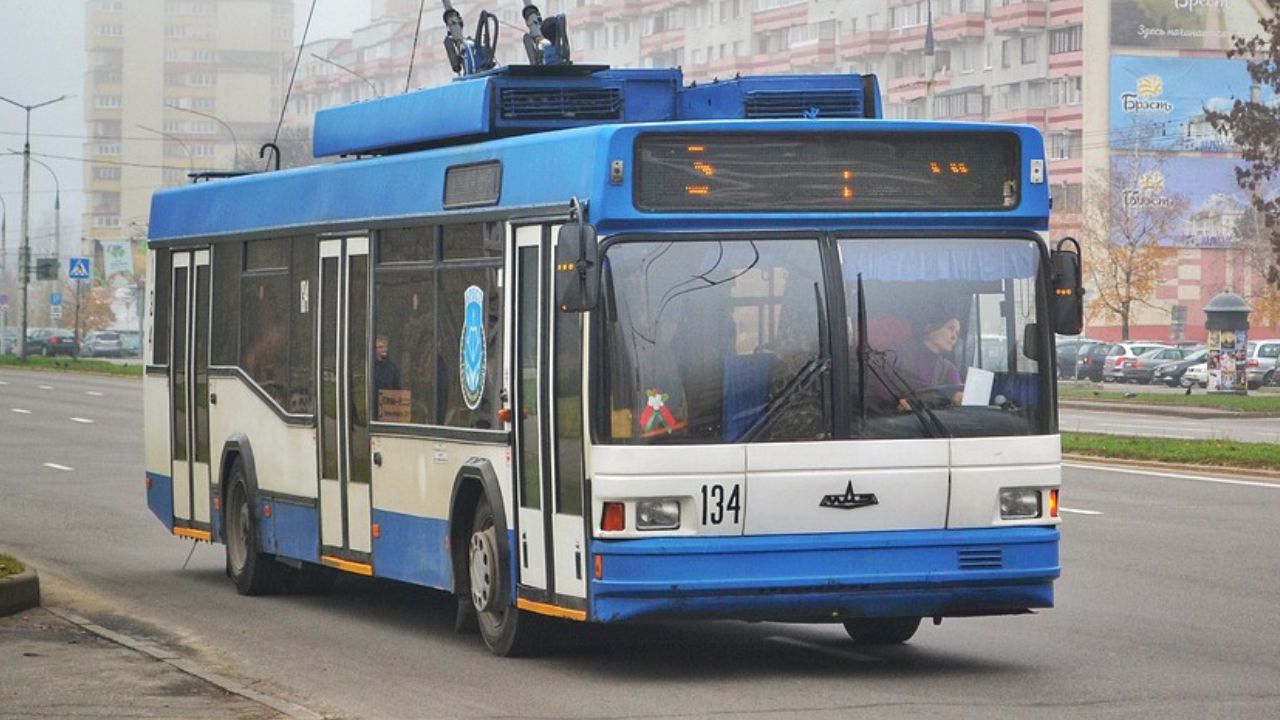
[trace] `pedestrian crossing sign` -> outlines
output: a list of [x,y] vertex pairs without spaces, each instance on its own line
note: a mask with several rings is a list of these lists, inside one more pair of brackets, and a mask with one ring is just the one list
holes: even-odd
[[81,280],[90,278],[90,259],[86,257],[73,257],[69,259],[69,268],[68,275],[69,279]]

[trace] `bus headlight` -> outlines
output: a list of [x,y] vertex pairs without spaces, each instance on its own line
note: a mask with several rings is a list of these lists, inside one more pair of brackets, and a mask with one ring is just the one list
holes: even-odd
[[1001,519],[1006,520],[1015,520],[1036,518],[1041,516],[1041,490],[1037,488],[1024,488],[1001,488],[999,496]]
[[673,498],[657,498],[659,499],[637,500],[636,505],[636,524],[638,530],[671,530],[680,528],[680,504],[678,500]]

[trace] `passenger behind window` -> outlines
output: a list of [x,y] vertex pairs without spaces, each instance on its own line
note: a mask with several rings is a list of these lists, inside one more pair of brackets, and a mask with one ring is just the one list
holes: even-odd
[[374,359],[372,373],[376,403],[376,419],[386,422],[407,423],[411,421],[412,410],[410,390],[402,389],[401,371],[390,357],[390,344],[386,335],[380,335],[375,338]]

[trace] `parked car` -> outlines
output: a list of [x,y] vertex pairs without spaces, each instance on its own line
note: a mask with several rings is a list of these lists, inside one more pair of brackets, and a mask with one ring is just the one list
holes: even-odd
[[1208,375],[1207,360],[1188,367],[1184,372],[1181,381],[1182,387],[1190,387],[1194,384],[1206,389],[1208,380]]
[[1107,355],[1111,347],[1111,343],[1103,342],[1094,342],[1081,345],[1077,352],[1076,365],[1073,377],[1094,382],[1103,382],[1103,371],[1106,365]]
[[1143,353],[1158,348],[1169,348],[1173,347],[1162,343],[1140,342],[1124,342],[1111,345],[1107,354],[1102,376],[1103,382],[1125,382],[1123,371],[1126,364]]
[[121,336],[113,331],[92,331],[85,335],[82,344],[82,352],[89,357],[119,357],[123,355],[123,344]]
[[1062,337],[1056,339],[1056,354],[1058,378],[1068,379],[1075,378],[1077,358],[1082,347],[1100,342],[1101,341],[1083,337]]
[[1262,385],[1273,386],[1280,385],[1280,368],[1277,368],[1277,360],[1280,356],[1280,339],[1249,341],[1246,345],[1246,374],[1249,389],[1256,389]]
[[1186,355],[1180,360],[1168,362],[1156,366],[1152,374],[1151,382],[1161,382],[1171,387],[1176,387],[1182,384],[1186,372],[1193,365],[1206,363],[1207,357],[1207,349],[1199,348]]
[[1155,348],[1125,362],[1122,369],[1122,374],[1126,382],[1136,382],[1142,384],[1150,384],[1153,380],[1153,376],[1156,368],[1171,362],[1181,360],[1192,352],[1175,346],[1166,348]]
[[115,332],[119,335],[122,345],[121,357],[140,357],[142,353],[141,348],[141,333],[137,330],[117,330]]
[[71,330],[58,328],[32,328],[28,330],[25,345],[25,354],[49,356],[62,355],[73,357],[79,357],[79,347]]

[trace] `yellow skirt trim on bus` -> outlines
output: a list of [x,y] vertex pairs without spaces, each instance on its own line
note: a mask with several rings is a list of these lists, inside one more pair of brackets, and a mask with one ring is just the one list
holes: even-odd
[[206,542],[211,542],[211,531],[179,527],[175,527],[171,530],[175,536],[183,537]]
[[520,609],[539,614],[579,621],[586,621],[587,617],[586,611],[574,609],[518,598],[516,605]]
[[367,576],[373,576],[373,569],[371,565],[362,563],[355,562],[331,556],[325,556],[321,555],[320,560],[321,564],[347,572]]

